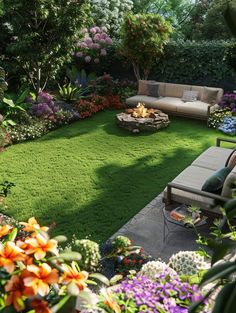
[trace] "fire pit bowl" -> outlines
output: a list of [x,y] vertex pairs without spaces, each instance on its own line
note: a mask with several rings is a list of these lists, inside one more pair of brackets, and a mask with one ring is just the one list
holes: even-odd
[[138,133],[142,131],[150,131],[154,132],[159,130],[159,129],[167,127],[170,123],[168,115],[159,110],[155,109],[149,109],[145,108],[145,105],[139,103],[137,107],[133,109],[128,109],[124,112],[116,115],[116,120],[119,127],[126,129],[134,133]]

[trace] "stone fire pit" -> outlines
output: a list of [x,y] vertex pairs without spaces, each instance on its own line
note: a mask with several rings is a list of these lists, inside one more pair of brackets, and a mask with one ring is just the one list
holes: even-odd
[[139,104],[136,109],[127,109],[126,112],[117,114],[116,117],[117,123],[120,127],[128,130],[134,133],[138,133],[141,131],[158,131],[159,129],[167,127],[170,123],[168,115],[159,110],[151,109],[146,109],[143,105]]

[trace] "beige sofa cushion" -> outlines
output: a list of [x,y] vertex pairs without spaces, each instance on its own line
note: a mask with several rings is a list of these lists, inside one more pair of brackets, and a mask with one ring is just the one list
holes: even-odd
[[177,112],[177,107],[183,103],[184,102],[180,99],[175,97],[165,97],[163,98],[157,99],[155,102],[155,108],[157,108],[163,111],[164,112]]
[[[215,172],[212,170],[191,165],[182,171],[172,182],[183,186],[190,187],[196,189],[200,191],[203,185],[207,178],[208,178]],[[214,201],[208,198],[204,197],[188,192],[187,192],[173,188],[172,189],[172,200],[180,203],[191,204],[195,204],[199,205],[204,208],[214,203]],[[167,198],[167,189],[165,189],[164,192],[164,198]]]
[[204,103],[209,103],[211,105],[215,105],[217,102],[219,90],[220,89],[216,88],[204,87],[203,93],[202,94],[201,101],[206,102]]
[[224,167],[227,159],[232,152],[232,150],[230,149],[219,147],[210,147],[192,162],[192,165],[208,169],[215,171],[219,169]]
[[191,90],[191,86],[189,85],[173,84],[166,83],[165,90],[165,97],[171,97],[182,98],[184,90]]
[[236,165],[232,170],[230,174],[227,177],[224,183],[221,195],[225,197],[232,198],[232,187],[236,186]]
[[207,117],[208,109],[209,104],[205,103],[201,101],[197,100],[198,101],[188,102],[183,102],[179,104],[177,108],[177,112],[180,113],[186,114],[190,116]]
[[198,96],[197,99],[200,100],[202,96],[204,88],[205,87],[199,86],[191,86],[191,91],[195,91],[198,92]]
[[138,83],[138,95],[147,95],[147,81],[145,80],[139,80]]
[[126,98],[126,102],[127,106],[132,107],[137,106],[138,103],[144,103],[147,108],[151,107],[152,108],[157,108],[157,104],[155,107],[155,104],[158,99],[158,98],[148,96],[144,95],[137,95],[132,97],[131,97],[127,99]]

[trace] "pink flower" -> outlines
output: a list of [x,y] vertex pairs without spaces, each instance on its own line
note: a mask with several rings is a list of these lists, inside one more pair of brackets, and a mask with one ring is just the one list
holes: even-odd
[[100,27],[96,26],[96,28],[95,26],[96,32],[101,32],[101,31]]
[[99,41],[101,39],[101,35],[97,33],[94,37],[94,39],[93,37],[94,41]]
[[81,31],[81,34],[84,34],[88,32],[88,29],[87,28],[83,28]]
[[106,56],[107,54],[107,53],[106,49],[101,49],[100,54],[102,56]]
[[77,57],[81,58],[83,56],[83,52],[77,52],[76,55]]
[[87,45],[91,43],[92,43],[92,38],[88,37],[84,39],[86,40],[84,41]]
[[94,61],[94,63],[98,64],[100,62],[99,58],[95,58]]
[[86,63],[90,63],[91,59],[91,57],[90,56],[86,56],[85,59],[84,59]]
[[90,31],[92,34],[96,34],[97,30],[96,31],[96,27],[92,27],[91,29],[90,27]]
[[112,43],[112,39],[109,37],[107,37],[106,42],[107,44],[111,45]]
[[92,46],[93,49],[100,49],[100,45],[96,43],[95,42]]

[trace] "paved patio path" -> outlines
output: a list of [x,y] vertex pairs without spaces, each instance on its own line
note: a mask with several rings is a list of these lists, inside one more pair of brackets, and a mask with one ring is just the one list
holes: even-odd
[[[182,250],[194,250],[198,249],[198,245],[195,243],[196,235],[192,229],[186,229],[177,225],[168,223],[171,232],[167,232],[166,239],[164,243],[164,225],[162,209],[164,205],[162,202],[162,194],[160,194],[146,206],[116,233],[112,237],[119,235],[124,235],[128,237],[132,240],[133,245],[139,245],[143,247],[146,252],[156,258],[160,258],[164,261],[167,261],[172,254]],[[201,233],[206,234],[208,233],[209,225],[207,224],[200,227]]]

